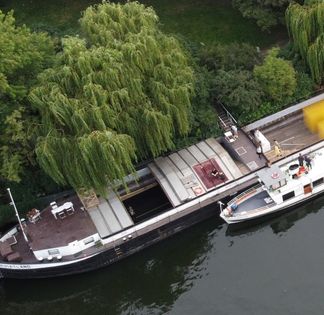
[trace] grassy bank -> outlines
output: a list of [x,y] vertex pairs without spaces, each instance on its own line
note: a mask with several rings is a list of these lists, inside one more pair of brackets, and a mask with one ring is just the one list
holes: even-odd
[[[233,9],[230,0],[142,0],[141,2],[147,5],[153,6],[159,16],[163,29],[167,32],[180,34],[193,41],[207,45],[215,41],[224,43],[235,42],[247,42],[262,47],[268,47],[280,41],[285,40],[287,36],[284,28],[279,28],[270,33],[265,33],[260,31],[256,24],[243,18],[238,11]],[[81,12],[91,5],[101,1],[95,0],[57,0],[53,1],[35,0],[3,0],[0,4],[0,10],[7,11],[13,9],[18,23],[25,24],[35,30],[44,30],[61,36],[67,34],[73,34],[78,32],[78,21]]]

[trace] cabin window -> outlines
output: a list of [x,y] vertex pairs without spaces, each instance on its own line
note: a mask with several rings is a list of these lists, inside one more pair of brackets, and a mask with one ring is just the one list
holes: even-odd
[[324,178],[320,178],[320,179],[314,181],[313,183],[313,187],[319,186],[320,185],[324,183]]
[[308,184],[304,186],[304,194],[311,193],[312,191],[312,189],[311,184]]
[[59,253],[61,252],[57,249],[50,249],[52,250],[48,250],[48,254],[52,256],[57,255],[61,254]]
[[285,201],[294,197],[295,197],[295,193],[293,190],[292,192],[288,192],[290,193],[285,194],[282,196],[283,200],[284,201]]
[[93,237],[89,237],[91,238],[88,238],[83,241],[84,245],[90,244],[90,243],[94,242],[94,238]]

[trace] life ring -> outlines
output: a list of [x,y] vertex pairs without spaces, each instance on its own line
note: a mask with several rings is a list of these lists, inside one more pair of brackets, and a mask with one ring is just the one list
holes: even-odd
[[200,186],[198,187],[193,188],[193,190],[196,195],[201,195],[199,194],[203,193],[203,190]]
[[275,179],[279,178],[279,174],[277,172],[273,172],[275,173],[272,173],[271,177],[274,179]]

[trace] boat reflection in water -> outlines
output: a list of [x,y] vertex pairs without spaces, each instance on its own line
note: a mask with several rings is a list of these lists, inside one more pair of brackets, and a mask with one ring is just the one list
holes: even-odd
[[118,264],[112,265],[108,268],[66,278],[43,279],[24,281],[11,279],[0,283],[0,305],[4,306],[14,314],[42,314],[45,305],[48,310],[47,314],[92,314],[95,305],[96,311],[101,310],[101,314],[130,314],[136,309],[146,310],[147,314],[168,312],[179,296],[191,288],[195,280],[200,278],[205,274],[207,256],[213,246],[212,239],[219,233],[223,225],[210,220],[172,237],[172,241],[163,241],[143,252],[134,255],[127,260],[123,260]]

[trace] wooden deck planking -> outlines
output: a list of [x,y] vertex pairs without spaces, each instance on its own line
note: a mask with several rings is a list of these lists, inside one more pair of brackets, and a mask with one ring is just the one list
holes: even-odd
[[51,212],[51,207],[48,207],[41,212],[41,220],[40,220],[34,224],[27,221],[27,226],[26,231],[30,238],[33,250],[40,250],[48,248],[53,248],[65,246],[76,240],[80,240],[97,233],[96,227],[87,212],[81,210],[82,205],[79,199],[75,194],[63,200],[56,200],[59,206],[68,201],[72,202],[74,207],[75,211],[72,215],[68,215],[63,219],[57,218],[56,220]]
[[[267,158],[272,162],[300,150],[309,145],[314,144],[320,140],[317,134],[312,134],[307,128],[304,124],[302,117],[296,121],[280,126],[280,128],[268,128],[262,131],[266,137],[270,142],[272,150],[266,153]],[[276,157],[274,150],[274,140],[278,141],[281,147],[282,151],[282,157]]]

